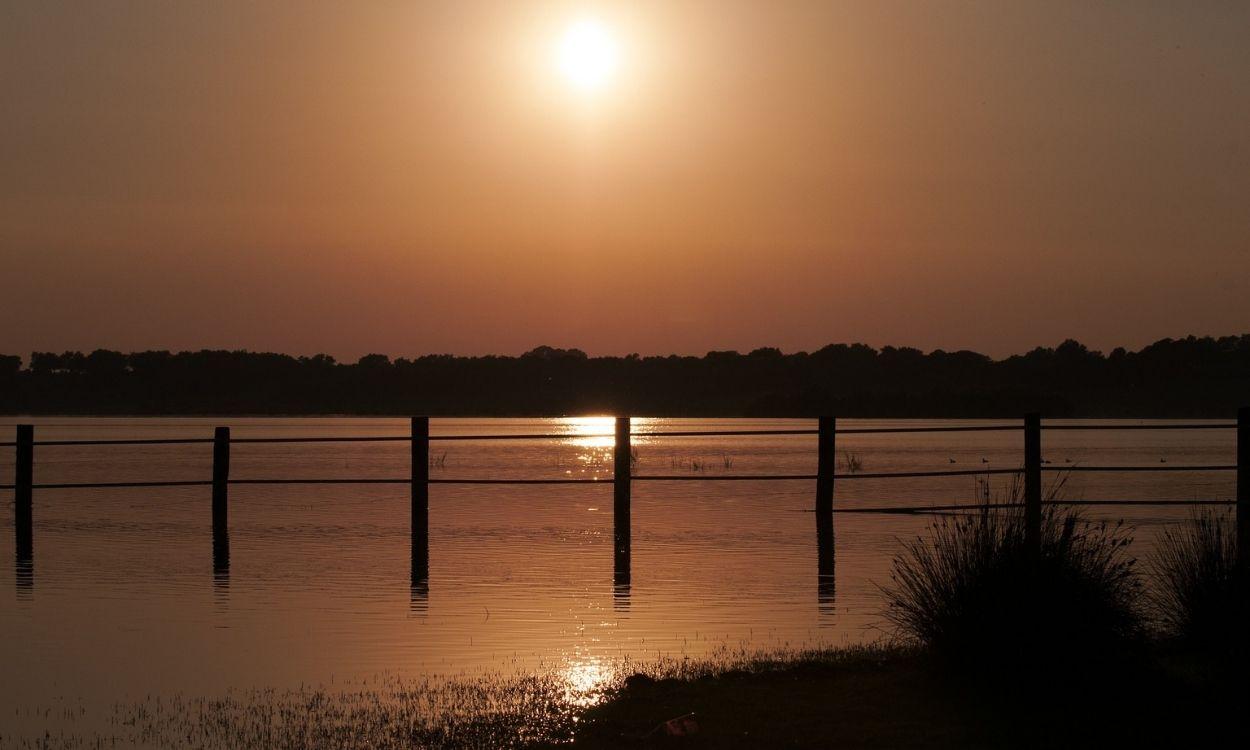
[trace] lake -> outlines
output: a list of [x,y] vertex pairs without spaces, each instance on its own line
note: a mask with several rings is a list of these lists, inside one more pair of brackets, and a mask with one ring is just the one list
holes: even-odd
[[[215,695],[232,688],[283,688],[372,679],[378,675],[461,676],[555,670],[576,690],[589,690],[631,661],[706,656],[726,648],[751,650],[864,643],[884,636],[880,594],[901,540],[923,532],[933,515],[836,514],[835,577],[818,577],[813,481],[637,482],[633,485],[632,577],[628,586],[613,585],[612,484],[430,486],[429,581],[414,587],[410,576],[409,493],[405,485],[231,486],[229,570],[213,572],[209,488],[35,490],[33,566],[19,566],[11,551],[0,556],[0,654],[8,678],[0,682],[0,732],[37,732],[50,721],[47,707],[98,707],[154,695]],[[432,478],[612,478],[612,446],[610,418],[433,420],[432,435],[559,433],[560,440],[432,442]],[[18,421],[36,424],[36,439],[211,438],[213,425],[229,424],[235,437],[408,435],[405,419],[323,418],[50,418],[0,419],[1,440],[9,440]],[[814,474],[816,467],[815,435],[635,438],[638,474]],[[1053,466],[1233,464],[1236,456],[1233,430],[1045,431],[1042,454]],[[838,436],[840,465],[852,456],[864,473],[1019,467],[1024,439],[1018,431]],[[210,479],[212,445],[36,446],[36,483]],[[238,444],[232,448],[231,478],[407,477],[408,443]],[[1234,471],[1160,473],[1073,473],[1064,489],[1066,499],[1232,499]],[[973,503],[977,477],[946,478],[838,480],[835,507]],[[1147,553],[1160,528],[1189,514],[1187,507],[1090,507],[1091,517],[1123,519],[1137,527],[1136,553]],[[813,420],[639,419],[633,430],[811,429]],[[839,420],[839,428],[1003,424],[1008,421]],[[12,490],[4,490],[3,544],[14,540]],[[0,483],[13,477],[13,448],[0,449]],[[1010,478],[994,475],[990,492],[1001,496]]]

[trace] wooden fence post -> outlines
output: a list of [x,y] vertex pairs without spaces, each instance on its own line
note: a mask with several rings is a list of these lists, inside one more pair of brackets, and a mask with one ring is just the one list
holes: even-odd
[[230,459],[230,428],[222,426],[215,429],[213,450],[212,519],[214,536],[228,531],[228,490]]
[[15,521],[16,553],[19,564],[30,564],[33,553],[33,471],[34,429],[33,425],[22,424],[16,426],[15,487]]
[[836,468],[836,417],[825,416],[818,419],[818,460],[816,490],[816,510],[818,581],[818,604],[822,612],[832,612],[835,592],[835,548],[833,514],[833,504]]
[[836,469],[836,417],[825,416],[818,419],[818,462],[816,492],[816,510],[818,523],[825,520],[832,524],[834,488],[834,477]]
[[629,417],[617,417],[615,421],[614,464],[614,576],[617,586],[629,583],[630,573],[631,539],[631,465],[632,461],[631,438],[631,421]]
[[411,417],[411,457],[410,480],[411,506],[411,571],[412,585],[415,589],[428,579],[429,559],[429,417]]
[[1250,567],[1250,407],[1240,407],[1237,416],[1237,451],[1236,494],[1237,552],[1237,563],[1243,570]]
[[1026,545],[1034,552],[1040,552],[1041,538],[1041,505],[1042,501],[1041,478],[1041,418],[1039,413],[1029,413],[1024,416],[1024,510]]

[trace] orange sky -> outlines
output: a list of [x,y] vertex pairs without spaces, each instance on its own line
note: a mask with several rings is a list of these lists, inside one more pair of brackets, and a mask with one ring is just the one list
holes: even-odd
[[[628,3],[484,1],[408,2],[143,2],[43,0],[0,5],[0,353],[41,349],[246,348],[305,354],[518,353],[541,343],[601,353],[702,353],[711,349],[813,349],[834,341],[976,349],[999,355],[1075,337],[1096,348],[1133,347],[1164,336],[1250,332],[1250,6],[1240,2],[796,2],[637,0]],[[589,13],[614,31],[623,49],[618,75],[595,95],[578,94],[560,80],[549,58],[566,24]]]

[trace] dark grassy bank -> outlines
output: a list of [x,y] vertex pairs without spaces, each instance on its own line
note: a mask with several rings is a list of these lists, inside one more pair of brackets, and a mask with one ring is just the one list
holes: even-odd
[[[1227,746],[1248,738],[1245,681],[1235,674],[1194,654],[1159,644],[1140,662],[1070,672],[1056,679],[1038,681],[1026,672],[1011,678],[959,674],[920,649],[878,648],[827,651],[774,660],[766,659],[677,678],[632,678],[584,716],[574,742],[577,747],[612,748],[661,747],[757,748],[762,747],[922,748]],[[698,731],[688,736],[670,736],[663,721],[693,713]]]
[[[671,660],[635,666],[636,674],[621,673],[587,693],[571,689],[558,671],[523,676],[409,680],[386,676],[331,688],[237,690],[213,697],[156,694],[136,703],[121,702],[103,716],[60,705],[9,714],[5,721],[36,719],[29,732],[5,731],[0,721],[0,747],[45,748],[145,747],[218,749],[251,748],[578,748],[906,748],[1235,747],[1249,740],[1245,670],[1176,644],[1159,642],[1133,663],[1093,664],[1046,679],[1025,672],[971,673],[916,647],[866,647],[763,655],[731,654],[700,661]],[[665,722],[692,714],[698,730],[684,736],[670,736]]]
[[1076,511],[1047,506],[1036,521],[1011,503],[992,511],[935,520],[928,534],[905,543],[895,561],[890,584],[883,587],[885,617],[911,648],[863,648],[725,663],[719,668],[627,678],[578,725],[578,744],[592,748],[676,744],[687,747],[1029,747],[1224,746],[1250,739],[1245,708],[1250,697],[1246,581],[1233,538],[1232,514],[1208,513],[1170,530],[1160,551],[1151,558],[1156,584],[1147,588],[1128,549],[1132,531],[1122,525],[1087,521]]

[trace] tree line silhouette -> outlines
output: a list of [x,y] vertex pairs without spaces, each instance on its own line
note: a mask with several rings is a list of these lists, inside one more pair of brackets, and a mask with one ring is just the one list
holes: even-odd
[[1250,402],[1250,333],[1238,336],[1164,339],[1134,352],[1119,348],[1105,355],[1072,340],[999,360],[974,352],[834,344],[815,351],[786,354],[773,347],[746,352],[712,351],[703,356],[589,357],[580,350],[541,346],[518,357],[430,355],[409,359],[370,354],[349,365],[324,354],[308,357],[242,351],[33,353],[26,368],[19,356],[0,355],[0,412],[11,414],[263,414],[478,415],[506,416],[612,413],[665,416],[733,416],[1014,417],[1031,410],[1050,416],[1230,417],[1237,406]]

